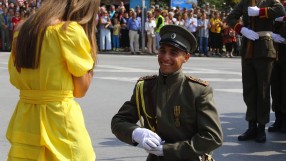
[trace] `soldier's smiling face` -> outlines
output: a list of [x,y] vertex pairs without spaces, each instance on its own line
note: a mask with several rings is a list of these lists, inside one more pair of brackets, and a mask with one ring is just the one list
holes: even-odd
[[158,54],[158,61],[160,68],[160,70],[163,74],[168,75],[169,75],[177,71],[181,68],[183,63],[187,62],[190,57],[190,54],[185,51],[179,49],[171,45],[166,44],[162,44],[159,49]]

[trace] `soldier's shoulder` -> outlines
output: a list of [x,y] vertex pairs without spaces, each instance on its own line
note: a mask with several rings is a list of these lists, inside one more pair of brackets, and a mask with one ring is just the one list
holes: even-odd
[[208,86],[209,84],[209,82],[203,80],[195,77],[193,76],[185,76],[188,78],[186,79],[190,81],[204,86]]
[[159,75],[154,74],[156,75],[150,75],[144,76],[139,78],[138,81],[152,80],[156,79],[158,76]]

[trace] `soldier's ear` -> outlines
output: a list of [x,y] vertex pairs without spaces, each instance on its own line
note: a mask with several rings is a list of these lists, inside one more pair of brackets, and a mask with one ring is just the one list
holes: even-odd
[[185,61],[183,62],[187,62],[189,59],[191,55],[190,53],[186,53],[185,56]]

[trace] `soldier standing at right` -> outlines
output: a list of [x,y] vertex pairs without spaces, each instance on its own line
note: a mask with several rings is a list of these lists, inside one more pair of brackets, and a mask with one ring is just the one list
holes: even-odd
[[[268,132],[279,132],[286,133],[286,83],[285,85],[286,79],[286,46],[285,42],[286,34],[286,15],[275,19],[274,32],[278,35],[284,37],[282,38],[283,39],[279,38],[284,41],[275,41],[277,44],[277,55],[278,53],[277,59],[274,63],[272,72],[271,83],[272,108],[272,109],[275,113],[275,122],[268,128]],[[285,9],[285,7],[286,3],[282,1],[281,2],[283,3]]]
[[[273,63],[276,58],[276,52],[273,45],[272,35],[274,19],[285,15],[284,7],[278,0],[266,0],[254,2],[258,6],[250,7],[251,1],[249,0],[242,0],[232,11],[227,18],[226,21],[228,25],[235,29],[236,32],[243,35],[241,51],[240,51],[242,63],[242,73],[243,95],[244,101],[247,107],[246,116],[246,120],[248,121],[249,125],[248,129],[242,134],[238,138],[239,141],[249,140],[253,139],[257,142],[266,142],[265,124],[269,122],[270,106],[270,80]],[[236,22],[243,15],[243,25]],[[247,49],[249,41],[252,43],[252,47]]]

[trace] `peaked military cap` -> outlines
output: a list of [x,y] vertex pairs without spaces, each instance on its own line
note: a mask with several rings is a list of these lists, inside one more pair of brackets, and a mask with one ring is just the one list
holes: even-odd
[[176,25],[166,25],[162,27],[160,31],[161,41],[160,39],[160,44],[168,44],[180,49],[189,53],[191,53],[195,51],[197,47],[197,43],[196,39],[192,33],[186,29],[180,26]]

